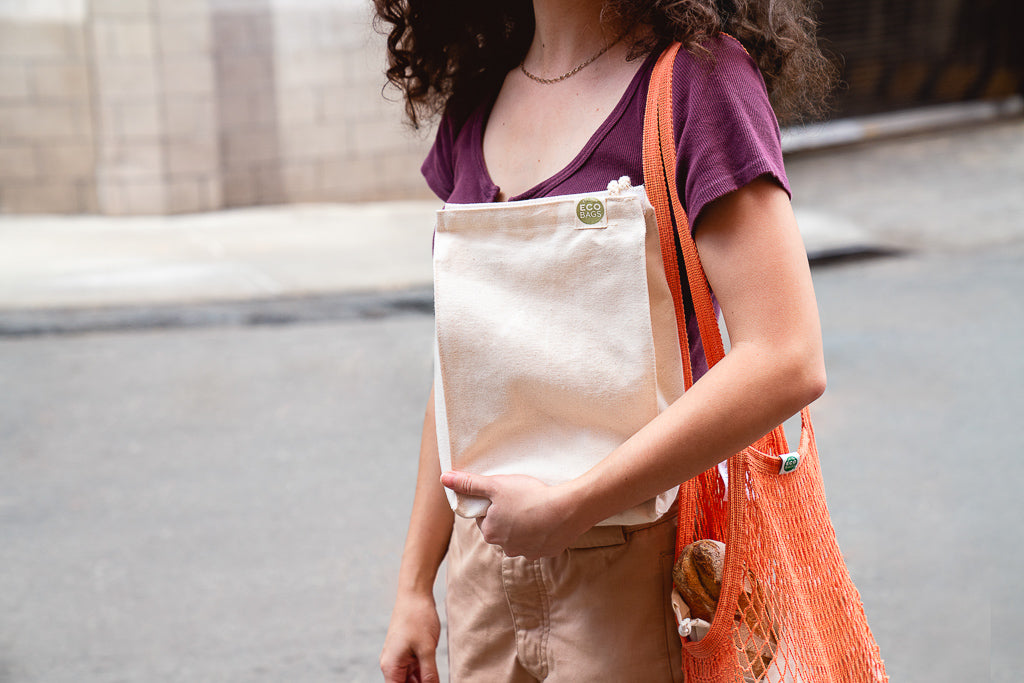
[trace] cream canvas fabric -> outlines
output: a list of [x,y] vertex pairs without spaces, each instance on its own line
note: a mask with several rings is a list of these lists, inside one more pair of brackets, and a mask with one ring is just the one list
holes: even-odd
[[[455,469],[483,474],[527,474],[554,485],[583,474],[662,411],[683,393],[683,374],[673,304],[664,273],[655,214],[642,188],[631,188],[625,178],[603,193],[572,195],[508,203],[448,205],[438,212],[434,251],[436,343],[435,348],[435,393],[438,442],[442,471]],[[638,524],[656,520],[670,508],[677,491],[670,490],[601,524]],[[484,515],[488,501],[447,492],[454,511],[467,518]]]

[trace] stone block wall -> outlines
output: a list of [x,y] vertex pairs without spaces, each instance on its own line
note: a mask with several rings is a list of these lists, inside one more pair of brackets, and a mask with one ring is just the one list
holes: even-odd
[[431,135],[414,135],[401,124],[401,106],[382,97],[383,39],[371,30],[369,3],[358,0],[35,0],[31,3],[0,3],[0,212],[97,212],[111,215],[188,212],[267,203],[350,201],[430,196],[417,170]]
[[87,39],[79,12],[37,12],[30,21],[24,22],[0,13],[0,210],[18,212],[43,210],[58,212],[88,212],[96,210],[95,152],[93,143],[94,123],[91,96],[91,71],[87,57]]

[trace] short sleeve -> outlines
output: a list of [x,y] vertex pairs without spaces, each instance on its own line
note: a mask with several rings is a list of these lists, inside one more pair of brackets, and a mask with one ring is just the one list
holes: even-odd
[[447,201],[454,189],[454,160],[455,142],[457,131],[453,118],[446,112],[441,118],[433,145],[427,155],[421,167],[421,172],[431,190],[443,201]]
[[679,137],[677,147],[677,183],[684,191],[683,201],[692,227],[707,204],[746,185],[762,175],[770,175],[788,194],[790,190],[783,163],[780,130],[758,67],[738,41],[724,34],[707,46],[713,52],[710,61],[681,50],[674,66],[674,99],[675,131]]

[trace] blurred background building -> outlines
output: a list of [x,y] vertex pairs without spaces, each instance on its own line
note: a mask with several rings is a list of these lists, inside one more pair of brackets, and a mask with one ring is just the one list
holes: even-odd
[[838,90],[832,115],[838,117],[876,113],[921,106],[1006,97],[1021,92],[1024,85],[1024,41],[1020,35],[1024,21],[1024,2],[1012,0],[822,0],[818,12],[822,42],[842,66],[843,87]]
[[[426,196],[417,168],[430,141],[428,131],[413,136],[401,123],[402,108],[382,97],[383,38],[372,31],[369,0],[0,0],[0,213],[170,214],[261,204],[362,201]],[[1021,2],[1017,0],[824,0],[820,15],[826,45],[843,60],[844,89],[838,92],[834,116],[843,117],[935,104],[1004,97],[1022,91]]]
[[116,214],[192,212],[255,204],[383,199],[423,192],[415,160],[425,144],[401,130],[399,108],[382,99],[382,41],[370,31],[370,6],[365,0],[0,0],[0,210],[7,212],[93,212]]

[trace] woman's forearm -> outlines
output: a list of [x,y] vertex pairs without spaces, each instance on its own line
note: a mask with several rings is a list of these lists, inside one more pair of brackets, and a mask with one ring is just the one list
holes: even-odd
[[578,514],[584,527],[634,506],[697,475],[752,443],[820,395],[825,379],[813,370],[814,363],[795,360],[765,364],[762,348],[736,347],[686,394],[601,462],[581,477],[569,483],[571,499],[579,502]]
[[824,381],[811,346],[809,353],[745,344],[734,345],[729,354],[678,400],[585,474],[554,487],[526,475],[476,475],[463,472],[445,473],[444,484],[461,493],[488,498],[492,502],[479,526],[486,542],[500,546],[508,556],[521,555],[530,559],[558,554],[591,526],[633,507],[697,475],[758,439],[819,394]]
[[697,242],[708,281],[718,296],[733,345],[729,353],[675,403],[579,480],[569,483],[581,505],[578,511],[586,521],[595,522],[639,503],[693,477],[749,445],[822,394],[825,381],[820,325],[806,256],[787,196],[774,182],[762,178],[708,206],[698,222]]
[[431,390],[425,414],[420,451],[419,467],[415,494],[399,577],[399,592],[431,593],[438,569],[445,555],[452,531],[454,516],[439,480],[440,472],[434,415],[434,394]]

